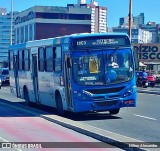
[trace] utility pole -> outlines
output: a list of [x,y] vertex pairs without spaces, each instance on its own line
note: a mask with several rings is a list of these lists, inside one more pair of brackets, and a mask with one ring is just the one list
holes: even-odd
[[13,0],[11,0],[11,15],[10,13],[11,16],[10,27],[11,25],[10,30],[10,44],[11,46],[13,42],[12,41],[13,27]]
[[129,0],[129,35],[131,41],[132,33],[132,0]]

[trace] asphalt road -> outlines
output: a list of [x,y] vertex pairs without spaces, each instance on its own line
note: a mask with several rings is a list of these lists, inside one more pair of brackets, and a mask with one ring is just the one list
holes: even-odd
[[146,142],[159,142],[160,140],[160,112],[159,114],[160,108],[160,96],[156,95],[144,94],[138,94],[138,100],[137,107],[135,108],[123,108],[118,115],[114,116],[110,116],[104,113],[100,114],[92,115],[93,114],[87,115],[89,116],[84,118],[86,119],[81,119],[81,122],[103,129],[107,130],[126,136],[136,139]]
[[[74,121],[77,121],[86,125],[97,127],[97,128],[109,131],[138,140],[146,142],[159,142],[160,140],[160,131],[159,127],[160,123],[160,116],[159,112],[160,102],[160,95],[142,93],[138,93],[138,96],[137,107],[133,108],[122,108],[119,114],[114,116],[110,116],[107,112],[97,113],[93,113],[82,115],[78,115],[66,114],[65,117]],[[23,100],[15,98],[14,96],[12,99],[12,96],[8,90],[8,88],[4,88],[2,93],[1,91],[0,96],[0,97],[4,99],[7,97],[10,97],[10,100],[14,102],[22,102]],[[51,114],[55,114],[55,111],[48,109],[42,107],[38,107],[40,110],[51,113]],[[154,90],[155,91],[159,91],[159,88],[147,88],[147,89],[149,93],[150,89]]]
[[[44,119],[37,115],[44,114],[42,110],[37,114],[31,113],[33,112],[28,112],[22,108],[21,109],[19,108],[24,106],[22,105],[17,105],[20,103],[12,103],[12,104],[6,101],[4,101],[8,99],[13,101],[14,102],[22,102],[23,100],[15,98],[16,97],[9,93],[8,88],[4,88],[4,89],[0,91],[0,144],[1,147],[1,142],[19,142],[20,146],[16,149],[14,150],[27,150],[29,149],[23,149],[26,147],[24,147],[26,143],[33,144],[31,143],[37,144],[41,144],[36,147],[46,147],[44,146],[48,147],[44,149],[40,148],[36,148],[34,149],[30,148],[29,150],[38,150],[38,151],[43,150],[68,151],[79,151],[83,150],[88,151],[97,151],[97,148],[101,151],[109,151],[113,150],[118,151],[122,149],[114,148],[110,145],[109,144],[107,148],[98,148],[102,144],[99,144],[100,141],[74,131],[70,129],[64,127],[57,124]],[[47,144],[48,143],[43,143],[43,142],[48,142],[53,144]],[[48,149],[47,148],[51,146],[49,145],[52,145],[52,148]],[[76,145],[80,147],[75,147],[72,145]],[[63,143],[63,142],[67,142],[68,143]],[[91,142],[91,144],[88,143]],[[57,142],[59,143],[54,143]]]

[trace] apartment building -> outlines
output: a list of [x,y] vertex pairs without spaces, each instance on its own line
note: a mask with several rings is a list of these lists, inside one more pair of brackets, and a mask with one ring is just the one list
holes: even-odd
[[[0,8],[0,65],[1,67],[3,62],[7,62],[8,60],[8,48],[10,44],[11,34],[11,13],[7,13],[7,9],[5,8]],[[14,40],[14,31],[12,34],[12,40]],[[16,12],[12,13],[14,14],[18,13]]]

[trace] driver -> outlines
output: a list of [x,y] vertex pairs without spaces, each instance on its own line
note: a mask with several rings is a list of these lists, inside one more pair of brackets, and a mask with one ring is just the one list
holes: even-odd
[[113,68],[119,68],[119,65],[115,62],[114,61],[114,57],[112,56],[111,55],[110,60],[109,66],[111,66]]

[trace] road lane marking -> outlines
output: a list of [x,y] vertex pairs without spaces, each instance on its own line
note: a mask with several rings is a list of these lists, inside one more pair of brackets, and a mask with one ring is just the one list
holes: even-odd
[[134,114],[134,116],[140,117],[152,120],[158,120],[154,118],[153,118],[140,115]]

